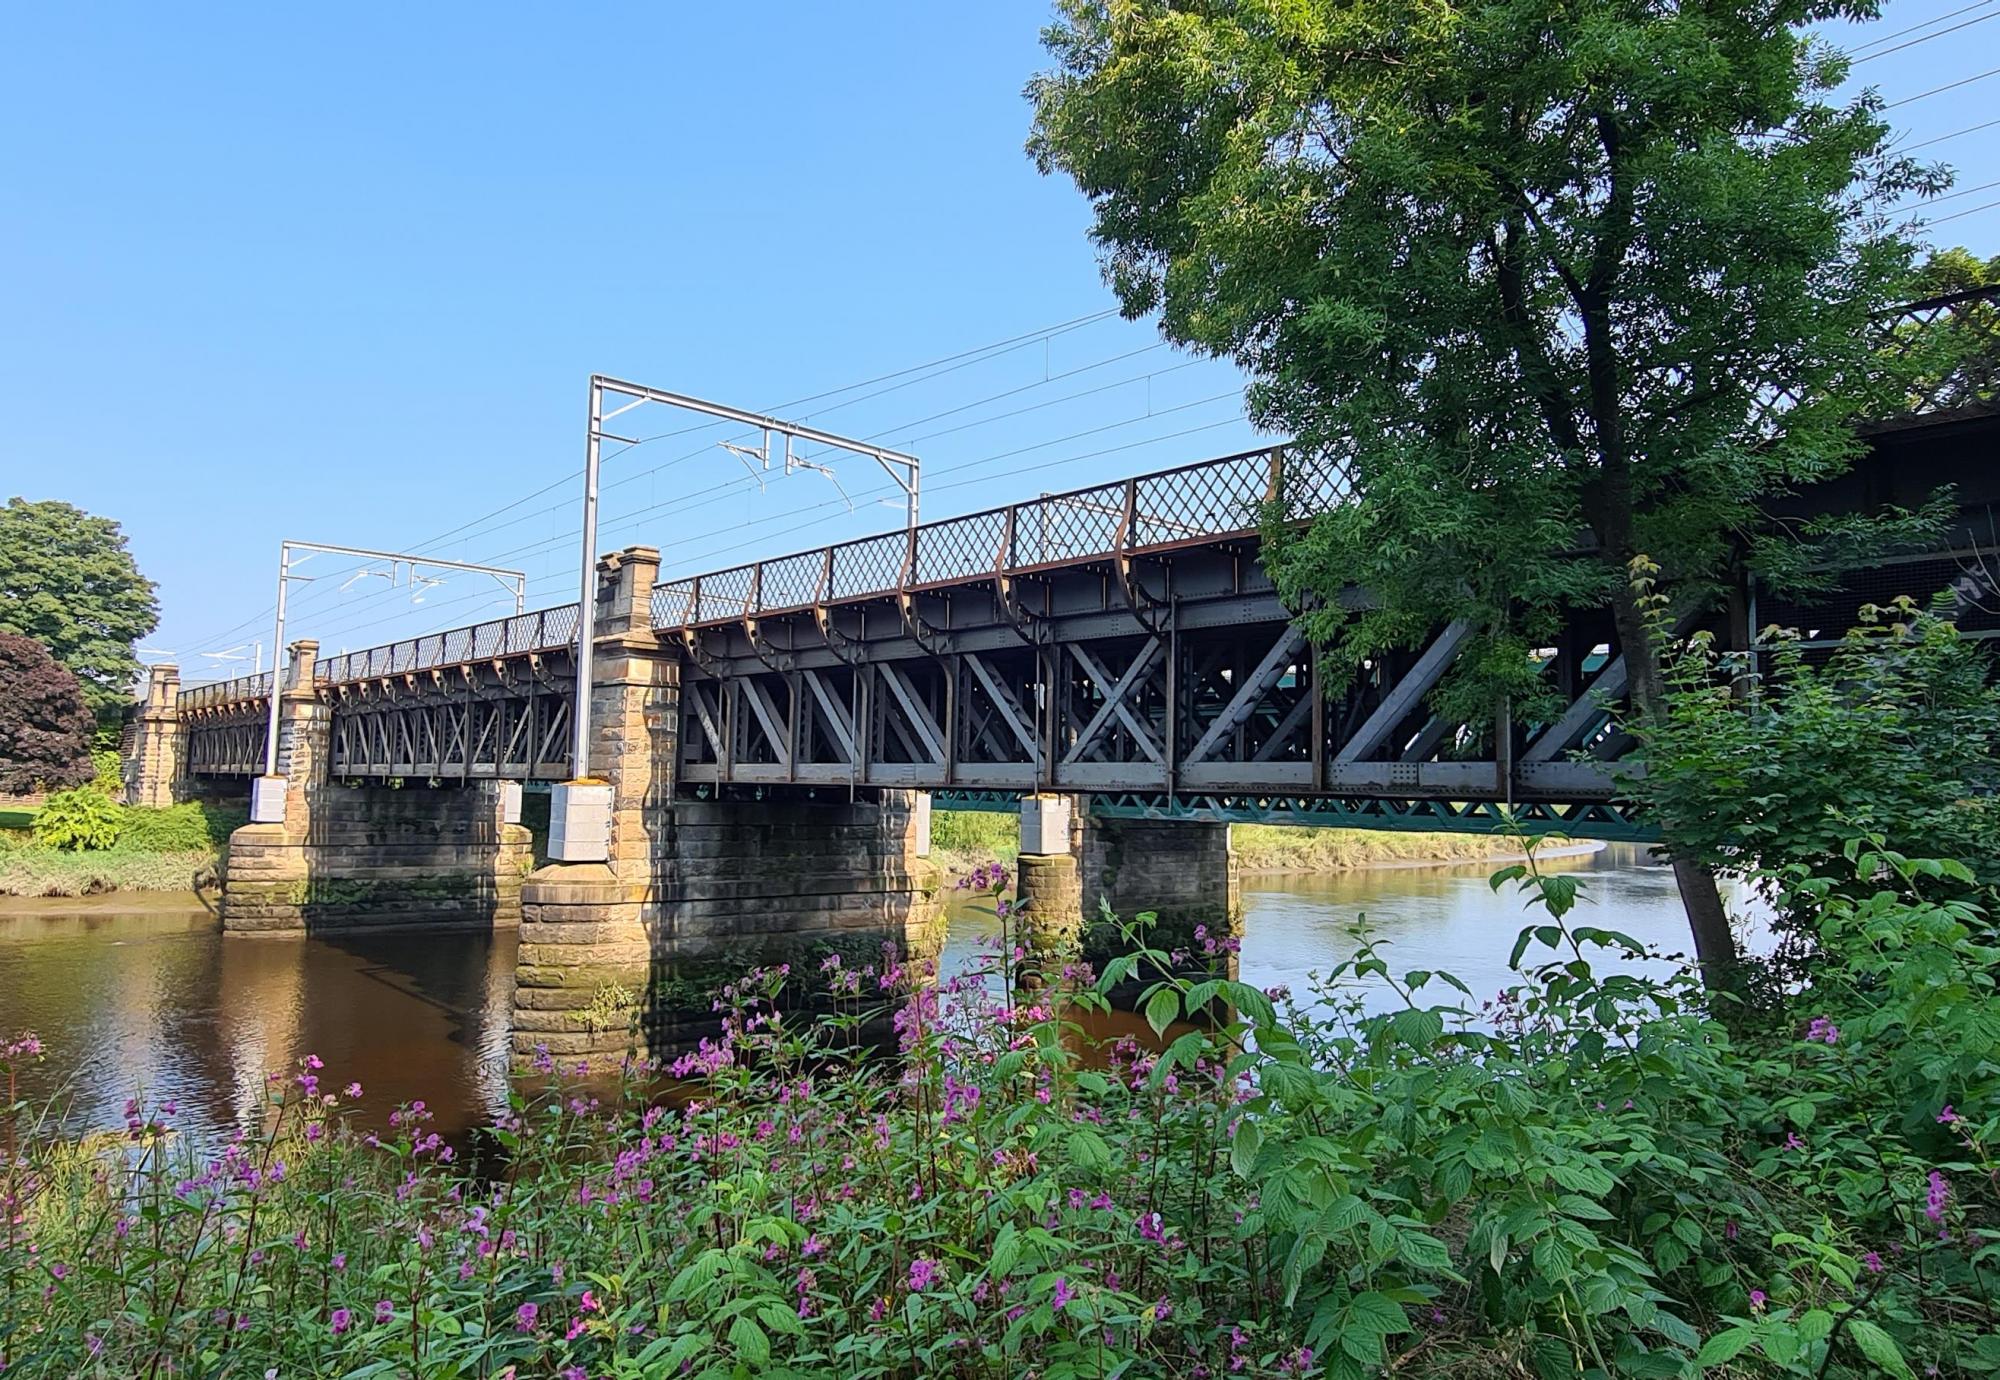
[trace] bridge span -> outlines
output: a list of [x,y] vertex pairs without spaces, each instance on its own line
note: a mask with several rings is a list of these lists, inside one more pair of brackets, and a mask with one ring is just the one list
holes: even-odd
[[[1008,810],[1031,798],[1043,844],[1083,860],[1080,901],[1220,923],[1232,908],[1226,823],[1244,819],[1428,830],[1496,830],[1504,808],[1525,828],[1595,838],[1644,837],[1618,802],[1625,664],[1607,610],[1577,607],[1535,663],[1559,710],[1468,722],[1439,717],[1428,698],[1471,637],[1456,623],[1348,678],[1325,673],[1259,563],[1266,524],[1302,522],[1349,499],[1352,483],[1341,463],[1272,446],[701,575],[660,581],[658,550],[631,546],[600,561],[590,762],[570,760],[578,608],[566,605],[322,659],[311,641],[295,644],[280,689],[280,810],[231,842],[224,925],[245,931],[380,921],[384,914],[479,923],[522,917],[524,1033],[571,1049],[608,1048],[598,1006],[659,972],[737,956],[743,939],[888,937],[907,950],[933,947],[938,926],[926,845],[929,802]],[[1811,606],[1785,604],[1747,579],[1700,619],[1725,647],[1754,653],[1754,630],[1774,623],[1837,639],[1867,602],[1966,586],[2000,545],[1995,376],[2000,354],[2000,289],[1913,304],[1888,329],[1979,331],[1981,346],[1868,431],[1869,453],[1849,474],[1789,502],[1789,516],[1916,506],[1942,487],[1955,492],[1958,518],[1938,548],[1852,572]],[[262,771],[270,675],[181,688],[172,667],[158,667],[141,711],[127,778],[132,799],[152,802],[243,789]],[[531,869],[520,787],[586,777],[605,781],[606,862]],[[2000,592],[1979,590],[1960,609],[1971,636],[2000,634]]]

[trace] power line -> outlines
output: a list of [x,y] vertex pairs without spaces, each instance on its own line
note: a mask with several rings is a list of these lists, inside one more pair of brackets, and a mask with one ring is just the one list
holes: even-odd
[[1984,72],[1949,83],[1885,104],[1883,110],[1892,109],[1995,76],[2000,74],[2000,68],[1995,68]]
[[2000,124],[2000,117],[1992,119],[1952,132],[1934,137],[1903,147],[1900,152],[1909,152],[1938,143],[1961,137],[1966,134],[1983,130]]
[[1980,16],[1936,33],[1913,39],[1898,45],[1861,57],[1853,59],[1849,66],[1861,64],[1883,56],[1887,56],[1940,38],[1962,29],[1996,18],[2000,18],[2000,11]]
[[[1102,309],[1034,330],[880,374],[858,382],[774,405],[774,410],[796,407],[858,389],[963,360],[1054,336],[1116,315],[1116,309]],[[415,545],[412,549],[421,552],[435,547],[446,540],[573,481],[582,470],[567,473],[539,489]],[[275,604],[248,617],[223,632],[196,640],[200,642],[217,642],[274,615]],[[561,505],[541,512],[557,511]]]
[[[2000,178],[1969,187],[1954,190],[1934,197],[1926,198],[1922,204],[1926,206],[1959,198],[1995,187],[2000,185]],[[1917,214],[1921,216],[1921,207]]]
[[[933,471],[937,475],[957,474],[1048,447],[1132,425],[1240,395],[1238,390],[1234,389],[1154,411]],[[621,516],[605,526],[607,532],[627,527],[650,512],[668,508],[682,514],[723,500],[731,490],[740,490],[752,481],[747,476]],[[1102,455],[1120,452],[1242,421],[1241,413],[1217,422],[1015,469],[1008,473],[1030,473]],[[494,560],[530,554],[569,542],[577,533],[569,532],[489,557]],[[832,499],[806,508],[739,525],[739,530],[803,511],[815,513],[845,504],[848,499]],[[932,486],[932,493],[993,481],[1000,476],[980,476]],[[385,620],[373,619],[329,629],[326,636],[378,625]],[[872,498],[893,492],[893,485],[861,490],[850,497],[856,500]],[[771,535],[779,536],[819,524],[818,517]],[[442,609],[467,602],[462,599],[433,606]],[[743,548],[741,543],[720,550],[724,552]]]
[[[944,362],[949,363],[960,360],[966,361],[962,363],[953,363],[951,368],[938,371],[896,386],[898,388],[931,381],[972,364],[984,363],[1038,340],[1052,339],[1069,331],[1105,318],[1113,313],[1107,311],[1072,322],[1063,323],[1042,334],[1029,337],[1023,337],[999,343],[1009,348],[985,347],[994,351],[975,359],[965,360],[965,355],[978,353],[974,351],[964,352],[960,355],[948,357]],[[1158,348],[1164,348],[1165,342],[1156,342],[1155,344],[1114,356],[1050,376],[1037,383],[1007,390],[972,402],[933,416],[949,415],[953,411],[959,411],[1023,391],[1028,388],[1041,387],[1060,378],[1102,367],[1110,363]],[[710,453],[712,446],[707,443],[646,470],[639,471],[612,481],[604,486],[605,491],[625,486],[658,474],[669,468]],[[654,441],[690,434],[701,431],[711,431],[728,424],[720,421],[710,421],[672,430],[641,438],[608,453],[603,459],[607,462],[640,446]],[[558,503],[486,529],[475,535],[488,536],[512,526],[560,511],[570,506],[570,503]],[[834,396],[841,390],[831,390],[810,397],[779,404],[775,410],[787,409],[822,398]],[[863,401],[896,390],[892,388],[882,390],[851,401]],[[879,439],[901,428],[892,428],[888,431],[879,432],[865,439]],[[904,370],[899,373],[880,376],[872,382],[887,378],[893,378],[913,371]],[[565,483],[575,478],[581,471],[573,472],[557,483]],[[931,418],[925,418],[915,422],[905,423],[904,426],[913,426]],[[556,486],[551,485],[538,492],[537,496]],[[754,433],[743,432],[746,437]],[[822,411],[830,411],[835,409],[828,408]],[[847,406],[845,402],[838,406]],[[853,387],[867,386],[864,384]],[[511,506],[518,506],[518,502]]]
[[[956,465],[931,470],[932,475],[957,473],[1074,440],[1146,421],[1155,416],[1165,416],[1238,394],[1237,389],[1224,392],[1064,435]],[[662,511],[685,512],[708,504],[690,504],[688,500],[740,489],[755,481],[748,475],[621,515],[607,522],[607,530],[628,526],[639,517]],[[485,557],[486,563],[535,554],[567,542],[580,534],[575,529]],[[888,490],[869,489],[855,497],[872,496]],[[770,483],[780,482],[780,477],[774,476]]]
[[[1079,461],[1177,439],[1246,420],[1242,413],[1230,417],[1164,434],[1097,450],[1069,455],[1037,465],[1014,470],[1009,474],[1025,474],[1075,463]],[[821,519],[814,518],[768,535],[757,543],[735,543],[720,547],[703,548],[690,554],[692,558],[706,560],[744,550],[753,545],[816,526]],[[938,491],[991,481],[991,476],[964,480],[937,486]],[[894,492],[893,485],[862,492],[858,497]],[[684,575],[677,573],[666,578],[688,578],[708,571],[691,571]],[[838,505],[838,499],[814,506],[819,509]],[[801,553],[791,552],[763,559],[782,559],[786,556]]]
[[1853,51],[1857,52],[1883,44],[1951,18],[1998,3],[2000,0],[1976,0],[1976,2],[1864,42],[1856,45]]
[[1928,227],[1942,224],[2000,206],[2000,200],[1996,200],[1927,222]]
[[[952,408],[866,435],[862,439],[881,440],[927,422],[951,415],[1038,388],[1044,387],[1051,383],[1165,347],[1167,342],[1161,341],[1050,375],[1041,380],[1001,391]],[[614,481],[604,486],[608,490],[658,473],[666,468],[707,453],[712,448],[706,445],[653,468]],[[725,423],[710,422],[646,438],[611,453],[605,457],[607,461],[634,448],[640,444],[670,436],[687,434],[693,431],[712,429]],[[917,382],[927,382],[942,376],[942,372],[927,377]],[[986,358],[1000,358],[997,354]]]
[[[1113,363],[1165,347],[1163,342],[1109,357],[1054,374],[1043,380],[999,392],[916,420],[903,422],[865,435],[863,439],[880,440],[903,432],[926,421],[944,417],[1041,387],[1064,378],[1086,373]],[[1143,380],[1200,362],[1189,361],[1185,364],[1124,380],[1118,384],[1081,391],[953,428],[944,429],[916,439],[928,439],[972,428],[1054,406],[1115,387]],[[564,533],[498,552],[491,552],[480,559],[490,562],[542,551],[578,535],[581,529],[567,529]],[[712,487],[621,514],[612,521],[623,523],[633,517],[676,507],[682,498],[715,492],[717,488]],[[569,504],[556,504],[487,529],[478,535],[490,536],[509,527],[564,510]],[[708,453],[710,447],[703,446],[643,473],[655,473],[671,465]],[[754,476],[747,475],[727,482],[723,487],[735,488],[756,481]],[[773,476],[768,482],[777,482],[780,476]]]

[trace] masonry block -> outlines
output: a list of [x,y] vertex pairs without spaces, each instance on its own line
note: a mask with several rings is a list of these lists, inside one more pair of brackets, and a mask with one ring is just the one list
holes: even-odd
[[1080,865],[1084,925],[1083,947],[1086,960],[1098,965],[1127,947],[1116,926],[1102,919],[1102,903],[1120,920],[1130,921],[1146,911],[1157,916],[1150,941],[1156,948],[1198,950],[1197,926],[1216,938],[1237,936],[1241,926],[1240,880],[1226,824],[1188,821],[1128,820],[1086,816],[1081,832]]

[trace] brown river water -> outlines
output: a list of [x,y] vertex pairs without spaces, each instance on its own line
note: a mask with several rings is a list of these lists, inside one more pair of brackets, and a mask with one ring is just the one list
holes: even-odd
[[[69,1131],[121,1128],[129,1095],[174,1099],[183,1131],[216,1138],[257,1119],[267,1071],[287,1069],[308,1052],[321,1056],[325,1086],[364,1085],[356,1119],[378,1127],[397,1103],[421,1097],[435,1113],[437,1129],[455,1137],[504,1108],[516,935],[395,933],[314,938],[222,938],[215,917],[191,898],[109,896],[74,902],[0,900],[0,1036],[34,1029],[49,1051],[19,1091],[32,1100],[61,1095]],[[1353,953],[1348,927],[1364,915],[1397,973],[1417,968],[1451,970],[1484,998],[1506,984],[1508,951],[1527,916],[1512,889],[1496,894],[1486,882],[1493,863],[1245,879],[1241,976],[1262,987],[1285,984],[1304,996],[1311,973]],[[1579,922],[1615,928],[1667,949],[1685,948],[1685,928],[1670,872],[1631,847],[1614,845],[1592,855],[1549,864],[1582,874],[1585,886]],[[954,911],[944,972],[969,970],[993,922],[963,905]]]

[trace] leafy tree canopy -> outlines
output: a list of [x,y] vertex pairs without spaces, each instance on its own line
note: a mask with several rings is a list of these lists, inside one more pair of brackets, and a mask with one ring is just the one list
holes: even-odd
[[[1092,199],[1109,275],[1129,314],[1157,310],[1171,338],[1235,358],[1251,371],[1257,419],[1351,465],[1362,502],[1331,515],[1274,563],[1288,594],[1330,596],[1350,582],[1368,585],[1381,607],[1351,618],[1326,597],[1312,629],[1355,661],[1467,615],[1498,637],[1545,636],[1561,601],[1620,599],[1637,634],[1624,569],[1636,553],[1661,563],[1666,581],[1714,578],[1757,519],[1757,499],[1837,469],[1855,450],[1845,422],[1868,349],[1868,315],[1908,288],[1911,252],[1875,210],[1885,198],[1938,186],[1940,175],[1883,152],[1887,128],[1872,94],[1842,108],[1825,99],[1848,67],[1798,26],[1873,13],[1872,4],[1800,0],[1690,7],[1645,0],[1512,0],[1475,7],[1390,0],[1229,0],[1189,7],[1150,0],[1068,0],[1047,39],[1060,64],[1030,87],[1038,111],[1031,148],[1044,168],[1066,170]],[[1510,654],[1467,661],[1532,692],[1529,658]],[[1772,398],[1816,400],[1770,420]],[[1573,560],[1582,537],[1603,559]]]
[[1983,261],[1962,246],[1948,248],[1932,254],[1918,270],[1915,280],[1915,291],[1922,296],[1940,296],[2000,284],[2000,254]]
[[[1058,65],[1029,86],[1037,115],[1029,148],[1045,171],[1067,171],[1091,200],[1107,275],[1130,316],[1157,311],[1170,339],[1237,360],[1251,375],[1255,419],[1296,439],[1299,462],[1346,465],[1358,500],[1318,520],[1300,540],[1274,533],[1265,561],[1313,638],[1349,667],[1464,618],[1485,638],[1441,689],[1441,708],[1471,715],[1504,691],[1522,702],[1542,693],[1529,649],[1547,642],[1568,603],[1612,607],[1640,714],[1656,714],[1664,689],[1628,572],[1635,557],[1651,557],[1667,590],[1695,601],[1742,558],[1765,498],[1840,469],[1857,450],[1849,419],[1877,382],[1870,315],[1908,290],[1913,252],[1880,208],[1945,184],[1944,174],[1888,153],[1879,97],[1832,103],[1849,65],[1801,26],[1875,14],[1873,0],[1732,0],[1698,7],[1657,0],[1501,0],[1479,5],[1383,0],[1064,0],[1046,39]],[[1370,589],[1374,607],[1350,613],[1336,596],[1353,584]]]
[[51,657],[45,648],[30,638],[0,631],[0,793],[25,794],[43,789],[58,790],[88,784],[96,774],[91,751],[95,722],[77,678]]
[[94,713],[108,718],[129,702],[139,667],[133,645],[158,625],[158,607],[153,583],[140,574],[118,523],[58,501],[29,502],[16,496],[0,512],[0,633],[17,633],[41,643],[76,676]]

